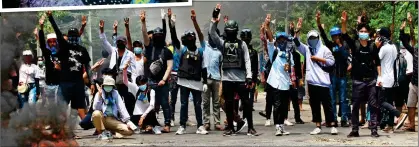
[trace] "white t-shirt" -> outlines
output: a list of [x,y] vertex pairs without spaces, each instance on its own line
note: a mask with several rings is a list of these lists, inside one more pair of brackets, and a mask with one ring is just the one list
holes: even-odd
[[413,72],[413,58],[412,54],[405,49],[400,49],[400,53],[401,53],[403,54],[405,59],[406,59],[407,63],[407,69],[406,73],[408,74]]
[[136,96],[139,89],[139,87],[135,84],[131,82],[128,82],[128,86],[127,86],[130,93],[133,94],[136,100],[136,101],[134,109],[133,115],[147,115],[150,111],[154,109],[155,99],[155,92],[152,88],[150,91],[150,96],[148,101],[150,102],[144,103],[143,101],[137,100],[137,98]]
[[37,65],[33,64],[22,64],[19,70],[19,84],[20,82],[27,83],[35,83],[35,78],[39,78],[39,70],[38,72],[39,67]]
[[144,57],[142,57],[139,61],[135,60],[134,62],[135,64],[135,68],[131,74],[132,74],[131,77],[131,78],[134,82],[138,76],[143,75],[144,75]]
[[381,76],[380,78],[379,76],[377,81],[381,81],[382,82],[382,86],[386,88],[390,88],[393,87],[394,83],[394,68],[393,70],[394,63],[397,57],[397,49],[395,45],[394,44],[390,45],[391,44],[386,44],[382,46],[379,52],[379,56],[381,65]]

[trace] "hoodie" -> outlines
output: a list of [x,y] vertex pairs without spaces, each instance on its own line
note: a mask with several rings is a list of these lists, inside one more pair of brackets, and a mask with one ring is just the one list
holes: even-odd
[[[313,56],[308,45],[301,43],[298,38],[294,38],[294,41],[297,46],[298,52],[299,50],[302,55],[304,55],[306,62],[306,77],[307,83],[313,85],[323,87],[327,87],[331,84],[330,79],[330,74],[326,72],[318,65],[322,64],[322,66],[333,66],[335,62],[335,60],[331,51],[324,45],[323,44],[320,38],[319,39],[317,44],[313,52],[314,56],[326,59],[326,64],[318,62],[318,64],[313,62],[310,57]],[[320,36],[320,34],[316,31],[310,31],[315,33],[308,33],[310,34],[307,38],[311,37],[309,36],[315,35]],[[308,43],[308,38],[307,40]]]

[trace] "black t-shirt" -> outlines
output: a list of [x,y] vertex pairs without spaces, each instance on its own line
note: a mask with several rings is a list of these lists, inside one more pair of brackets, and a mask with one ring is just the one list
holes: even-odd
[[83,65],[88,64],[91,60],[87,51],[83,46],[77,45],[66,44],[67,49],[64,49],[60,50],[58,56],[61,63],[61,81],[64,82],[83,82]]
[[[173,60],[173,55],[171,51],[166,47],[160,48],[155,48],[151,45],[147,46],[146,45],[145,57],[147,58],[147,62],[145,64],[145,69],[144,71],[146,76],[152,80],[156,82],[158,82],[163,79],[165,73],[167,68],[167,60]],[[152,63],[161,58],[162,58],[163,62],[163,67],[161,71],[156,75],[152,75],[149,68],[151,64]],[[153,56],[153,49],[154,51],[154,59]],[[162,52],[164,49],[164,54],[162,54]]]

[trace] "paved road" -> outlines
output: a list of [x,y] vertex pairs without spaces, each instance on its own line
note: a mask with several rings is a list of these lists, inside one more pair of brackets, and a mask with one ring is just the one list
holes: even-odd
[[[159,135],[143,134],[137,134],[121,139],[114,139],[111,141],[96,140],[96,136],[91,135],[94,131],[93,129],[84,131],[86,130],[77,129],[75,133],[83,138],[77,141],[82,146],[161,146],[321,146],[340,145],[365,146],[369,145],[374,146],[418,146],[418,132],[413,133],[400,131],[397,131],[393,134],[380,133],[381,137],[376,139],[370,137],[370,131],[365,129],[361,129],[360,132],[361,137],[357,138],[347,138],[346,135],[350,132],[350,128],[338,128],[340,134],[336,135],[330,135],[330,128],[323,128],[323,133],[315,136],[309,134],[314,128],[314,124],[309,122],[311,119],[311,113],[309,105],[303,104],[302,119],[309,123],[286,127],[287,132],[288,131],[292,133],[287,136],[274,136],[275,131],[274,126],[264,127],[265,119],[260,116],[258,112],[264,109],[265,103],[264,94],[259,94],[258,103],[255,103],[255,110],[253,113],[255,128],[262,135],[258,136],[250,137],[243,133],[235,136],[226,137],[222,136],[222,131],[212,131],[207,135],[198,135],[194,134],[197,128],[193,126],[187,127],[187,134],[180,136],[174,135],[180,122],[176,121],[175,126],[172,130],[172,133]],[[194,118],[195,118],[193,106],[189,104],[189,117],[192,122],[195,122]],[[294,122],[293,110],[289,111],[289,117],[291,122]],[[180,103],[178,102],[176,110],[179,112],[180,108]],[[225,120],[225,115],[222,111],[222,120]],[[179,117],[179,113],[176,113],[177,121]],[[161,114],[159,121],[163,122]]]

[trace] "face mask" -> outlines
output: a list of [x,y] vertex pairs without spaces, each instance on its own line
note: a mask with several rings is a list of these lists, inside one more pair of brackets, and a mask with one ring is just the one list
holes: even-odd
[[141,54],[142,52],[142,48],[138,47],[135,47],[134,49],[134,53],[137,55]]
[[147,84],[145,84],[140,86],[139,85],[139,90],[144,91],[146,90],[147,86]]
[[102,51],[102,56],[103,58],[107,58],[109,55],[110,54],[106,51]]
[[359,37],[361,40],[365,40],[369,39],[369,34],[367,33],[359,33]]
[[315,48],[316,47],[319,40],[317,39],[312,39],[308,40],[308,42],[309,46]]
[[75,44],[80,44],[81,40],[80,41],[80,37],[68,37],[68,41],[70,44],[77,45]]
[[112,91],[113,90],[113,86],[111,86],[105,85],[103,88],[105,92],[109,92],[108,93]]
[[229,40],[233,40],[237,38],[237,32],[226,32],[226,38]]
[[42,67],[44,64],[44,62],[42,61],[38,61],[38,65]]
[[125,49],[126,45],[125,47],[125,44],[121,43],[119,44],[117,44],[117,48],[120,49]]
[[57,51],[56,47],[51,47],[50,51],[51,49],[51,54],[54,55],[55,55]]

